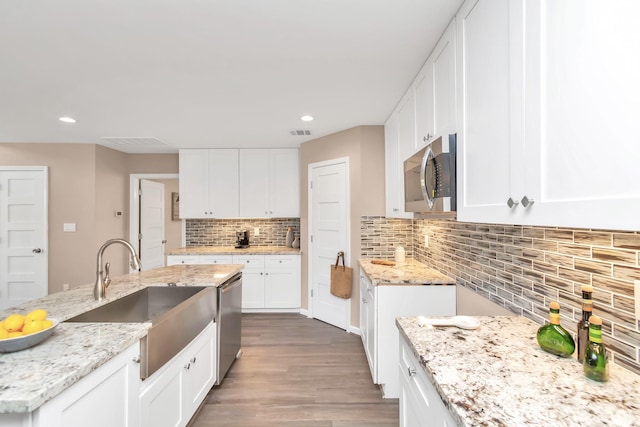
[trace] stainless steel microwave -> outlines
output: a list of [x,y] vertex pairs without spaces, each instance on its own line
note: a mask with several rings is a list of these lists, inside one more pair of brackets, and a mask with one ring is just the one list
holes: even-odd
[[404,161],[404,176],[405,212],[433,213],[448,212],[455,212],[456,208],[456,134],[449,134],[437,137],[429,144]]

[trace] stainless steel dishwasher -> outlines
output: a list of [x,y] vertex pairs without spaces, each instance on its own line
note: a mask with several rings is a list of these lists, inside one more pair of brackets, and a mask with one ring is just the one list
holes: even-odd
[[220,286],[218,288],[217,308],[216,312],[218,357],[217,360],[217,378],[216,385],[221,383],[233,362],[239,353],[241,348],[241,315],[242,293],[242,274],[238,273]]

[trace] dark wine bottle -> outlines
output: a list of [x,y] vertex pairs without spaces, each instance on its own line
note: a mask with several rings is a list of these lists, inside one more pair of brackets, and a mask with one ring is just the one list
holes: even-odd
[[602,340],[602,321],[600,317],[594,315],[589,318],[589,342],[585,350],[583,368],[585,375],[590,379],[601,382],[606,382],[609,378],[609,373],[606,353]]
[[582,363],[584,359],[584,353],[589,341],[589,319],[592,314],[593,308],[592,293],[594,288],[590,285],[583,285],[581,289],[582,293],[582,317],[577,324],[577,358],[580,363]]
[[564,357],[571,357],[575,350],[575,343],[571,335],[560,325],[559,304],[556,302],[551,302],[549,307],[549,317],[550,323],[544,325],[538,329],[536,338],[538,343],[543,350],[552,354]]

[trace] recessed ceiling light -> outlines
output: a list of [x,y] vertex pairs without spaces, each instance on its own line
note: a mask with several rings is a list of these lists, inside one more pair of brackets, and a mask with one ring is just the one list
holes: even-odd
[[309,122],[314,120],[315,119],[311,116],[309,115],[305,115],[301,117],[301,120],[304,121]]
[[70,117],[60,117],[59,120],[66,123],[76,123],[76,120]]

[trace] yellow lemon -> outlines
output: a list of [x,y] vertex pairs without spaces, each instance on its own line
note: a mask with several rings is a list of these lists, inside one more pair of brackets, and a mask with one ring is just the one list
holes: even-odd
[[0,328],[0,340],[3,339],[8,338],[9,336],[9,332],[2,328]]
[[42,321],[42,330],[47,329],[53,326],[53,321],[49,319],[46,319]]
[[0,321],[0,329],[4,329],[4,322],[2,321]]
[[31,320],[33,321],[26,322],[22,330],[23,334],[26,335],[42,331],[43,329],[43,321],[41,320]]
[[8,332],[12,332],[21,331],[24,324],[24,316],[17,314],[13,314],[9,316],[4,320],[4,327]]
[[32,320],[37,320],[41,321],[46,319],[47,315],[47,311],[43,309],[37,309],[28,313],[25,317],[25,322],[28,322]]
[[8,333],[8,338],[12,338],[19,337],[23,336],[23,333],[20,331],[13,331]]

